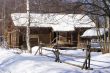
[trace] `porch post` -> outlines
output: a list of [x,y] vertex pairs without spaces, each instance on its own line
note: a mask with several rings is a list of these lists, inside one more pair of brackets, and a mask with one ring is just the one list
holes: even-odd
[[71,44],[73,44],[73,35],[71,31]]
[[78,39],[77,47],[80,48],[80,30],[78,30],[78,35],[77,39]]

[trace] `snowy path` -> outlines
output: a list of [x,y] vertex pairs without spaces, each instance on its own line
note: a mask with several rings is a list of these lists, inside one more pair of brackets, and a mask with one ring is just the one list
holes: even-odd
[[46,56],[35,56],[28,54],[24,54],[18,55],[20,54],[15,54],[7,52],[5,52],[3,56],[3,53],[1,57],[0,55],[0,60],[1,58],[0,63],[1,63],[0,65],[0,69],[1,69],[0,73],[73,73],[79,71],[79,68],[77,68],[74,70],[73,70],[75,67],[67,65],[68,64],[57,63],[53,61],[53,59],[45,57]]
[[[54,62],[54,59],[52,58],[48,58],[50,57],[36,55],[35,57],[34,55],[27,53],[17,54],[13,53],[13,51],[6,50],[0,49],[0,73],[110,73],[110,54],[100,55],[100,53],[92,53],[92,58],[93,62],[92,60],[91,64],[94,64],[90,66],[95,69],[91,70],[82,70],[81,68],[74,66],[63,63],[58,63]],[[62,56],[61,55],[61,60],[63,60],[65,62],[69,62],[69,63],[78,65],[82,66],[82,65],[84,61],[84,59],[80,58],[70,57],[64,56],[66,57]],[[62,53],[69,54],[73,54],[74,52],[74,55],[85,56],[84,51],[79,50],[76,50],[72,51],[61,51]],[[53,52],[46,51],[44,49],[43,54],[54,57],[55,56],[51,53]],[[98,56],[95,56],[96,55]]]

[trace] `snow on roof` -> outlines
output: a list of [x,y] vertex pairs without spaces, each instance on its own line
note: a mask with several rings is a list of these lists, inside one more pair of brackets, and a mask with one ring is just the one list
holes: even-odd
[[[73,31],[74,29],[74,27],[80,28],[82,27],[86,27],[84,28],[89,27],[95,27],[95,24],[87,15],[83,14],[64,14],[58,13],[60,14],[56,13],[50,13],[42,14],[38,13],[40,14],[36,13],[31,13],[30,16],[30,23],[31,21],[30,27],[52,27],[53,29],[53,31]],[[28,15],[25,13],[15,13],[11,14],[11,16],[15,26],[26,26],[28,23]]]
[[73,31],[74,29],[74,28],[71,24],[70,26],[66,25],[52,25],[53,29],[53,31],[62,31],[60,32],[65,31]]
[[107,32],[107,29],[104,30],[104,28],[99,28],[99,30],[96,28],[91,28],[93,29],[89,29],[85,31],[81,37],[95,37],[99,35],[100,36],[104,35],[105,32]]

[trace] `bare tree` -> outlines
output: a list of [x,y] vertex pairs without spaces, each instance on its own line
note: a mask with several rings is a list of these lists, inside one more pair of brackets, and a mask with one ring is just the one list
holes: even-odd
[[[97,23],[98,28],[102,27],[103,26],[103,28],[108,28],[108,43],[104,45],[108,46],[106,45],[108,44],[109,46],[110,42],[110,25],[109,21],[110,15],[110,0],[79,0],[78,3],[80,3],[79,7],[83,5],[85,8],[83,9],[82,10],[87,14],[92,16],[93,18],[95,15],[95,19],[93,20],[97,21],[98,18],[98,23],[98,25]],[[104,52],[110,52],[110,46],[106,47],[105,48],[103,51]],[[103,19],[108,18],[104,21],[99,19],[102,17],[105,18]],[[103,24],[102,26],[101,23],[99,23],[101,21],[105,22]],[[106,41],[106,39],[103,40]],[[105,23],[106,21],[106,25]]]

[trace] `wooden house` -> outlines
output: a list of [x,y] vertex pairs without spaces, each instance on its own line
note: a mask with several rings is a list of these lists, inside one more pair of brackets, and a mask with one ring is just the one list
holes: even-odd
[[[54,43],[56,42],[55,38],[58,37],[58,43],[63,45],[64,46],[72,46],[77,47],[80,42],[80,35],[82,35],[82,34],[86,29],[90,28],[95,27],[95,23],[93,22],[92,21],[87,15],[83,14],[69,14],[53,13],[47,13],[43,14],[37,13],[31,13],[30,16],[30,40],[31,46],[36,46],[40,42],[47,44]],[[14,28],[14,29],[10,34],[11,37],[13,37],[8,40],[9,44],[13,46],[14,47],[19,47],[23,45],[26,45],[26,37],[25,39],[26,33],[26,27],[28,18],[26,13],[12,13],[11,16],[13,22]]]

